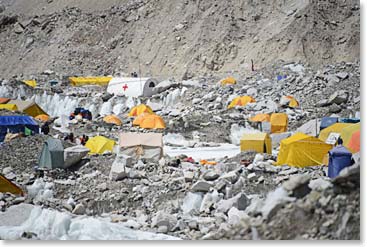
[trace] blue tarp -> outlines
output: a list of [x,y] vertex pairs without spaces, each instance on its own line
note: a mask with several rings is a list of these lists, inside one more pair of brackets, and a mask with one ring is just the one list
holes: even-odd
[[338,176],[340,171],[346,167],[351,166],[352,164],[352,153],[343,146],[339,145],[330,150],[329,153],[328,176],[331,178]]
[[25,127],[26,127],[31,130],[35,133],[39,133],[39,128],[38,124],[34,121],[32,117],[26,116],[0,116],[0,142],[3,142],[7,133],[9,132],[14,133],[18,133],[23,132],[24,134]]
[[360,119],[356,118],[339,118],[339,122],[344,123],[359,123],[360,121]]
[[323,130],[323,129],[328,127],[333,124],[338,122],[338,118],[336,117],[325,117],[323,118],[322,118],[320,126],[320,131]]

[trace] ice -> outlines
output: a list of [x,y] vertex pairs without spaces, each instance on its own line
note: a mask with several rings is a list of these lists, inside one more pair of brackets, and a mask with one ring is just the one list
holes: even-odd
[[262,214],[266,219],[270,213],[277,207],[282,204],[286,202],[294,201],[295,199],[296,198],[289,197],[287,191],[282,187],[278,187],[277,189],[273,191],[268,194],[264,203],[264,205],[261,210]]
[[53,191],[52,189],[54,185],[52,184],[54,183],[49,183],[45,182],[41,179],[36,179],[34,183],[32,185],[28,186],[27,185],[28,196],[37,200],[38,201],[45,201],[50,199],[53,198]]
[[231,132],[230,136],[231,142],[232,144],[239,145],[240,143],[241,137],[242,139],[243,134],[248,133],[255,133],[259,132],[259,131],[255,129],[250,127],[245,127],[247,128],[237,125],[239,124],[232,124],[231,128]]
[[193,212],[199,212],[203,198],[203,195],[200,193],[196,193],[188,192],[188,193],[184,199],[183,202],[181,209],[182,208],[184,214],[189,214]]
[[184,137],[180,134],[173,133],[169,133],[163,137],[164,144],[169,144],[175,146],[186,146],[187,144],[187,142]]
[[106,116],[111,114],[112,112],[112,105],[110,101],[106,101],[108,102],[104,102],[99,113],[102,116]]
[[113,110],[112,110],[115,115],[120,115],[118,114],[122,113],[122,109],[126,106],[122,103],[119,103],[113,106]]
[[0,226],[0,239],[15,240],[20,239],[23,232],[32,232],[36,234],[39,239],[44,240],[178,240],[180,239],[168,235],[139,231],[130,229],[122,223],[111,223],[108,218],[98,218],[83,216],[74,217],[69,213],[60,212],[35,206],[32,211],[28,219],[21,226]]
[[164,99],[163,104],[166,106],[174,105],[176,103],[180,100],[181,90],[178,88],[176,88],[176,89],[170,92]]

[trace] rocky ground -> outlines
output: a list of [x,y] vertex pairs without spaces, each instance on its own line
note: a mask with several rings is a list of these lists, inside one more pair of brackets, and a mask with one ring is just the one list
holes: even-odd
[[[46,136],[37,135],[10,141],[1,147],[0,166],[4,175],[22,187],[28,194],[24,197],[15,197],[8,194],[1,194],[1,207],[3,211],[13,204],[28,203],[80,215],[100,216],[110,218],[111,222],[122,222],[130,228],[167,234],[184,239],[359,239],[360,205],[359,165],[332,181],[327,176],[327,168],[323,166],[300,169],[286,166],[273,166],[276,156],[243,152],[236,156],[219,158],[215,166],[186,162],[184,154],[178,157],[165,156],[158,162],[140,161],[132,165],[126,178],[120,181],[111,181],[109,177],[110,169],[116,155],[110,153],[85,157],[82,163],[67,170],[35,171],[39,154]],[[312,119],[337,113],[341,117],[348,117],[360,110],[359,77],[359,63],[340,63],[327,66],[317,71],[300,64],[284,65],[276,70],[274,65],[246,77],[240,77],[236,85],[222,87],[217,82],[217,78],[199,78],[193,81],[165,81],[163,91],[149,99],[140,98],[140,102],[148,102],[166,120],[167,128],[162,132],[166,136],[173,133],[180,133],[192,147],[213,146],[223,143],[235,143],[236,132],[251,128],[248,117],[260,112],[286,112],[289,117],[289,131],[293,132],[304,123]],[[45,83],[38,88],[32,89],[15,80],[2,81],[3,97],[16,95],[30,98],[44,89],[48,95],[56,94],[83,99],[99,97],[100,102],[97,108],[104,108],[104,104],[116,102],[122,98],[100,93],[96,87],[77,89],[61,85],[51,88]],[[124,105],[119,115],[123,120],[123,125],[119,127],[106,124],[101,121],[104,111],[98,111],[93,121],[71,125],[71,129],[78,135],[86,133],[91,136],[101,134],[116,140],[119,131],[145,131],[131,126],[131,119],[127,118],[128,107]],[[228,102],[236,95],[253,95],[257,102],[227,110]],[[282,95],[293,95],[300,103],[300,108],[293,109],[282,105],[281,99]],[[280,72],[287,75],[286,79],[278,81],[273,78]],[[61,135],[57,130],[52,129],[51,135]],[[273,147],[274,155],[279,148],[276,142]],[[64,148],[74,144],[64,141]],[[35,188],[42,190],[40,194],[32,192]],[[168,140],[165,145],[177,145]],[[1,115],[11,114],[1,110]],[[177,93],[182,96],[174,97]]]

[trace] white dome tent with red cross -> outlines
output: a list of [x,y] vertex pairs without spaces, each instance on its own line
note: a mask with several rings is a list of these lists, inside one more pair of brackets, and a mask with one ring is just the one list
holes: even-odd
[[116,96],[137,97],[141,96],[145,97],[149,97],[153,95],[155,93],[154,90],[155,87],[158,83],[155,79],[151,78],[144,78],[124,77],[116,77],[112,78],[108,85],[107,92]]

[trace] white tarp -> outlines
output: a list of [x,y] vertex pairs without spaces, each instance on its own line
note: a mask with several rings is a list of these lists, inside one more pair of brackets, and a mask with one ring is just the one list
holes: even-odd
[[107,90],[108,93],[113,94],[117,96],[136,97],[142,96],[146,97],[150,97],[151,96],[155,93],[154,89],[157,84],[158,84],[157,81],[151,78],[138,78],[120,77],[116,77],[110,80]]

